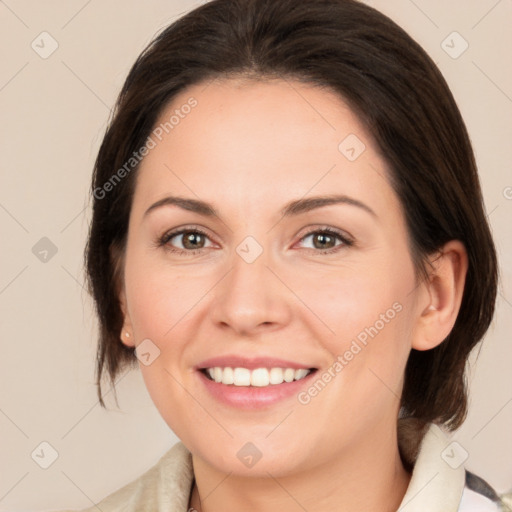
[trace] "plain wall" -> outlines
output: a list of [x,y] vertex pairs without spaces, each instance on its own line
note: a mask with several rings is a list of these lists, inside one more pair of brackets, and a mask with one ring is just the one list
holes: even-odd
[[[133,62],[156,32],[199,3],[174,0],[125,1],[0,1],[0,27],[2,55],[0,76],[1,154],[0,222],[2,231],[0,276],[1,340],[0,375],[0,511],[36,511],[90,506],[146,470],[177,440],[152,404],[138,370],[130,371],[117,382],[119,409],[108,395],[108,412],[98,405],[94,380],[94,364],[97,328],[89,295],[83,289],[82,255],[91,211],[88,193],[92,167],[113,103]],[[487,211],[499,251],[502,279],[495,320],[485,340],[476,365],[469,374],[471,409],[465,425],[453,436],[470,455],[465,465],[503,492],[512,486],[512,245],[511,238],[512,200],[512,76],[510,63],[512,4],[509,0],[375,0],[369,3],[395,20],[423,46],[439,66],[452,89],[467,124],[477,156]],[[44,442],[51,443],[59,456],[48,469],[42,469],[30,455]],[[59,44],[54,53],[44,59],[38,54],[51,49],[52,42],[44,30]],[[465,53],[453,58],[463,47],[462,37],[469,45]]]

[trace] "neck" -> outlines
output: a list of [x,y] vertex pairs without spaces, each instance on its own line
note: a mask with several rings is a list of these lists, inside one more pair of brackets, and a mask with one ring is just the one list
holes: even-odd
[[394,432],[389,432],[384,440],[381,432],[372,439],[365,438],[360,447],[353,446],[334,456],[327,462],[306,471],[296,471],[291,475],[277,478],[271,477],[250,477],[224,474],[194,455],[192,459],[193,463],[195,483],[191,495],[190,504],[191,512],[232,512],[242,510],[257,512],[276,510],[280,512],[295,512],[301,508],[312,512],[328,510],[347,511],[357,510],[363,512],[391,512],[397,510],[409,484],[410,475],[403,466],[398,447],[395,425]]

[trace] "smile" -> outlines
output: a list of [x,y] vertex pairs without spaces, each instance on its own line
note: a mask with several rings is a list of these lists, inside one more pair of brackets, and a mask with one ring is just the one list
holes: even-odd
[[299,369],[274,367],[272,368],[261,368],[251,369],[240,367],[220,367],[216,367],[206,368],[202,370],[207,377],[214,382],[229,385],[249,387],[264,387],[301,380],[311,373],[314,369],[307,369],[303,368]]

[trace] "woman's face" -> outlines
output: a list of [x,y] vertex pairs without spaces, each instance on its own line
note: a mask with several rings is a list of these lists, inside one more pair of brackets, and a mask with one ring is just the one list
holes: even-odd
[[[368,133],[348,106],[334,93],[295,82],[243,83],[228,80],[193,86],[177,96],[158,121],[137,177],[125,256],[123,303],[126,314],[123,342],[137,345],[141,371],[151,397],[166,422],[197,458],[221,471],[252,475],[282,475],[328,462],[334,457],[355,455],[392,437],[396,425],[403,374],[420,312],[425,305],[421,287],[417,287],[400,202],[389,184],[387,168]],[[307,372],[281,371],[276,368],[317,369],[300,380],[286,382]],[[211,370],[218,383],[207,378],[205,368],[238,368],[238,370]],[[181,205],[169,198],[182,198]]]

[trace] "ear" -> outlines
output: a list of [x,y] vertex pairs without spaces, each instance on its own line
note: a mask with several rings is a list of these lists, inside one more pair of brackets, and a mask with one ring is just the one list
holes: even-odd
[[113,280],[115,284],[115,288],[123,317],[123,325],[120,334],[119,334],[121,342],[128,347],[134,347],[135,345],[134,337],[131,322],[128,311],[123,274],[124,260],[124,251],[121,243],[115,242],[109,246],[110,259],[114,276]]
[[437,253],[430,258],[431,269],[428,279],[422,284],[423,290],[422,297],[419,302],[419,316],[412,342],[412,348],[422,351],[431,349],[442,343],[450,333],[456,321],[462,300],[468,265],[467,253],[463,243],[457,240],[452,240],[444,245]]
[[131,321],[128,311],[126,299],[126,295],[123,287],[119,295],[119,301],[122,312],[124,318],[123,325],[120,335],[121,342],[125,345],[129,347],[135,347],[135,343]]

